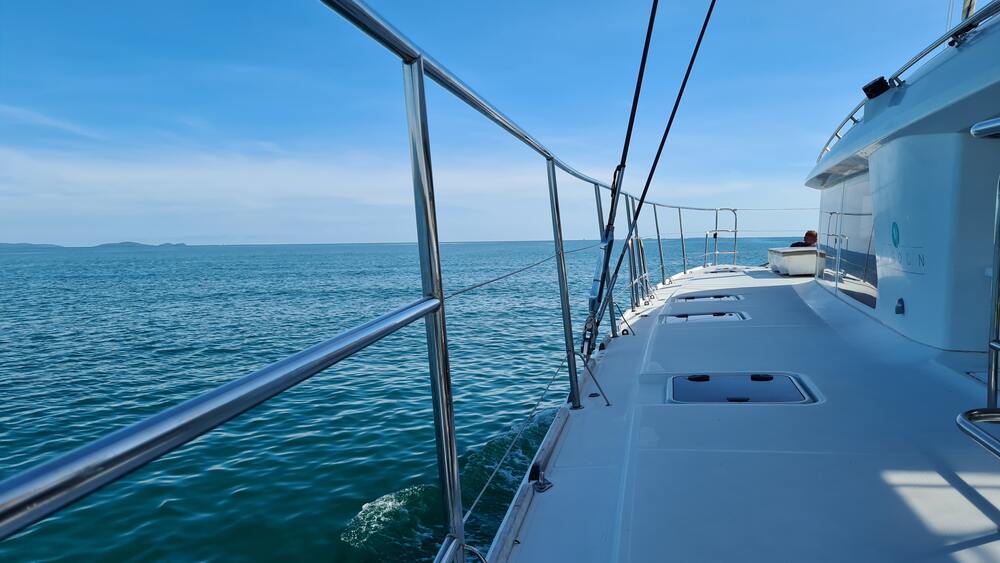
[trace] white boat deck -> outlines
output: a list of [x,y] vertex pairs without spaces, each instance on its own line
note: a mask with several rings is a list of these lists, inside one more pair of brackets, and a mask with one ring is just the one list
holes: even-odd
[[[658,300],[629,321],[637,334],[615,338],[597,358],[595,371],[613,406],[606,407],[588,376],[583,386],[584,409],[564,413],[565,425],[554,424],[542,448],[551,450],[544,474],[555,486],[541,494],[523,486],[491,551],[491,560],[553,561],[1000,561],[1000,463],[955,427],[958,413],[985,403],[984,385],[966,373],[984,370],[985,354],[943,352],[908,340],[868,317],[808,278],[782,278],[761,267],[730,272],[695,271],[658,290]],[[670,377],[678,374],[793,373],[816,400],[813,404],[716,403],[681,404],[669,401]],[[664,314],[737,311],[750,317],[743,321],[662,323]],[[673,302],[674,296],[699,294],[741,294],[739,302]]]

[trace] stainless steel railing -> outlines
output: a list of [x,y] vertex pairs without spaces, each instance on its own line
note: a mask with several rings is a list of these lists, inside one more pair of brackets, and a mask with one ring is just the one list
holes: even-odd
[[[666,270],[658,209],[676,209],[681,250],[680,255],[683,273],[687,273],[689,260],[686,244],[687,237],[684,227],[684,211],[712,213],[714,228],[704,231],[704,250],[701,254],[702,267],[720,264],[720,256],[726,255],[731,256],[730,262],[734,265],[738,263],[740,226],[739,215],[740,209],[731,207],[708,208],[704,207],[682,206],[646,202],[652,207],[655,226],[655,236],[660,267],[660,284],[670,283]],[[638,306],[648,304],[656,288],[649,271],[643,238],[638,228],[632,229],[633,237],[623,242],[628,261],[628,279],[625,285],[629,292],[630,305],[633,310]],[[625,193],[625,208],[630,229],[635,206],[635,198]],[[818,208],[749,208],[742,211],[818,211]],[[732,247],[728,250],[720,249],[718,238],[720,234],[731,235]],[[732,228],[720,228],[720,215],[729,212],[732,216]],[[602,214],[598,226],[603,234]],[[598,192],[597,200],[598,210],[602,208]],[[609,305],[608,310],[614,312],[614,307]],[[612,330],[617,330],[612,320]],[[595,185],[595,193],[599,186]]]
[[[732,255],[732,263],[734,266],[737,262],[738,249],[735,246],[737,242],[738,232],[736,229],[714,229],[705,231],[705,244],[703,256],[703,267],[709,266],[709,257],[713,257],[712,263],[713,267],[719,265],[719,255]],[[718,235],[732,233],[734,246],[733,250],[719,250],[718,243]],[[708,249],[710,236],[714,242],[714,250],[710,252]]]
[[[713,256],[713,265],[719,265],[719,254],[728,254],[732,255],[732,263],[734,266],[737,262],[738,250],[738,234],[739,230],[738,221],[738,210],[733,208],[720,208],[715,210],[715,228],[705,231],[705,244],[703,256],[703,267],[708,265],[708,260],[709,256]],[[733,227],[730,229],[719,229],[719,211],[728,211],[732,213],[733,217]],[[732,233],[732,250],[726,251],[720,251],[718,244],[718,235]],[[710,235],[713,240],[713,251],[710,253],[708,249]]]
[[567,276],[555,171],[556,167],[599,188],[610,189],[607,185],[583,174],[554,156],[551,152],[362,3],[355,0],[323,0],[326,4],[401,58],[417,223],[417,235],[424,299],[365,324],[265,368],[107,436],[95,442],[0,482],[0,540],[5,538],[153,460],[207,432],[226,421],[309,378],[418,319],[425,319],[440,483],[443,496],[447,534],[436,559],[444,562],[464,559],[465,546],[445,318],[425,94],[424,77],[428,77],[546,158],[551,213],[570,387],[570,404],[580,406],[569,304]]
[[63,507],[209,431],[213,428],[322,371],[414,321],[443,310],[439,297],[428,296],[420,300],[291,356],[274,364],[107,436],[90,444],[19,474],[0,483],[0,539],[6,538]]
[[[969,410],[959,415],[956,421],[960,429],[993,454],[1000,458],[1000,439],[983,429],[979,424],[1000,422],[1000,410],[997,406],[998,383],[1000,383],[1000,177],[997,181],[995,204],[994,242],[994,254],[991,274],[993,281],[991,292],[992,306],[987,351],[988,357],[986,391],[986,408]],[[993,118],[974,124],[970,129],[970,134],[977,138],[985,138],[989,137],[1000,138],[1000,118]]]
[[[969,14],[967,18],[949,30],[908,61],[886,80],[893,87],[903,84],[902,75],[915,65],[937,49],[946,43],[950,46],[958,46],[962,41],[966,34],[987,20],[1000,13],[1000,0],[994,0],[976,12]],[[858,115],[864,107],[867,100],[862,99],[838,125],[826,142],[817,157],[817,163],[822,160],[836,142],[840,141],[845,133],[844,129],[849,122],[852,127],[861,121]]]

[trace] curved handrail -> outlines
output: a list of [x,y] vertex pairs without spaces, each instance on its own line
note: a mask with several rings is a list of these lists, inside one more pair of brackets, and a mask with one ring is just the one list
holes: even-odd
[[[556,167],[578,179],[610,191],[610,185],[581,172],[565,162],[492,104],[480,95],[379,15],[358,0],[322,0],[323,3],[405,61],[411,61],[421,58],[426,75],[467,104],[545,158],[552,160]],[[648,200],[644,202],[664,208],[707,211],[717,211],[713,208],[669,205]],[[622,195],[636,197],[623,189]]]
[[[1000,13],[1000,0],[993,1],[958,24],[917,54],[890,76],[886,81],[895,86],[902,84],[901,75],[911,68],[943,44],[957,44],[964,35],[988,19]],[[867,100],[863,99],[838,125],[826,142],[817,157],[816,162],[820,162],[831,149],[832,145],[843,137],[842,131],[845,125],[850,121],[852,126],[860,121],[856,116],[864,106]]]
[[221,424],[317,374],[385,337],[418,320],[441,309],[441,300],[427,297],[304,350],[244,377],[219,387],[63,455],[59,456],[0,482],[0,541],[29,525],[204,434]]
[[321,0],[325,4],[406,62],[422,58],[426,75],[471,107],[479,112],[547,159],[551,159],[557,167],[574,177],[610,190],[610,186],[577,170],[557,157],[545,146],[447,69],[393,26],[372,10],[357,0]]
[[962,413],[957,417],[956,422],[960,429],[995,456],[1000,457],[1000,441],[996,437],[979,427],[976,423],[996,423],[1000,422],[1000,409],[994,408],[987,408],[983,409],[974,409]]
[[1000,135],[1000,118],[994,118],[974,124],[970,129],[970,134],[974,137],[978,138],[993,137]]
[[998,373],[1000,373],[1000,279],[995,275],[1000,269],[1000,179],[998,177],[995,204],[993,275],[991,294],[992,308],[990,318],[989,339],[987,349],[987,374],[986,389],[987,395],[986,408],[969,410],[959,415],[956,421],[960,429],[993,454],[1000,458],[1000,440],[976,425],[980,422],[989,423],[1000,422],[1000,411],[997,407]]

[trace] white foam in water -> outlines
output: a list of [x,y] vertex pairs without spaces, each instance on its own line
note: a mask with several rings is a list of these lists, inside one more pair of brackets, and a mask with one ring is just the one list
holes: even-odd
[[380,497],[363,505],[359,513],[351,520],[341,536],[341,540],[356,548],[363,549],[376,549],[381,545],[395,545],[399,551],[418,549],[422,541],[433,536],[431,529],[421,521],[430,507],[428,503],[437,501],[436,489],[428,485],[415,485]]
[[[394,558],[409,553],[418,558],[440,541],[440,530],[436,531],[430,523],[438,521],[440,497],[437,487],[430,485],[417,485],[384,495],[364,505],[341,535],[341,540],[353,547],[385,556],[390,545]],[[529,421],[517,444],[510,452],[466,527],[467,542],[483,550],[488,550],[490,541],[504,515],[507,504],[515,493],[529,462],[555,415],[555,409],[549,408],[538,413]],[[470,504],[524,423],[521,421],[513,424],[501,434],[480,445],[471,448],[461,458],[461,472],[465,509]]]

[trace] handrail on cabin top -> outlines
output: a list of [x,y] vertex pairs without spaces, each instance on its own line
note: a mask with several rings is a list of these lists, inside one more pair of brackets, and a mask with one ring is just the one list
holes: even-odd
[[[892,86],[898,86],[902,83],[901,76],[907,71],[943,44],[956,45],[961,42],[963,36],[990,18],[1000,13],[1000,0],[994,0],[989,4],[985,6],[951,29],[913,57],[886,80]],[[827,153],[831,151],[832,146],[843,137],[843,130],[849,121],[852,126],[862,121],[856,117],[868,100],[862,99],[839,124],[827,140],[817,157],[816,162],[820,162]]]

